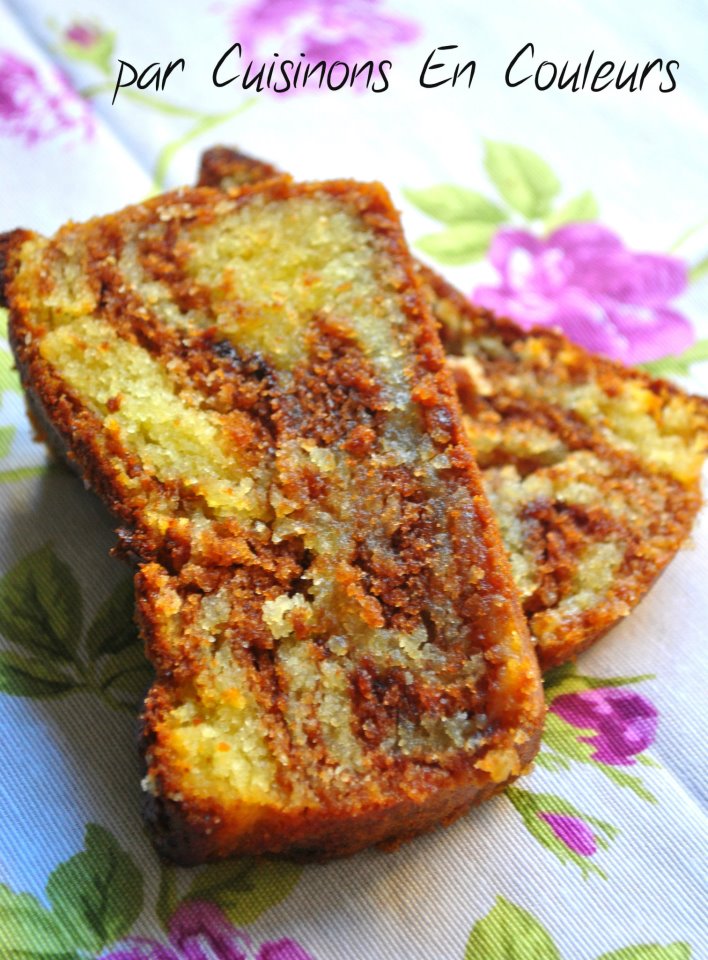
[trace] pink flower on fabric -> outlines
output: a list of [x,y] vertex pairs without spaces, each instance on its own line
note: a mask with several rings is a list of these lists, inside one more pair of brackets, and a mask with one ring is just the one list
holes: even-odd
[[305,951],[294,941],[288,938],[284,938],[277,941],[270,941],[262,945],[257,956],[257,960],[313,960],[310,954]]
[[591,829],[582,819],[572,816],[547,812],[539,812],[539,817],[549,825],[558,839],[562,842],[573,852],[581,856],[591,856],[597,851],[597,845],[595,837]]
[[81,47],[88,48],[92,47],[103,38],[104,34],[103,30],[97,25],[88,21],[77,21],[69,25],[64,32],[64,39]]
[[315,960],[312,956],[294,941],[288,938],[264,942],[255,953],[252,940],[246,933],[234,927],[219,907],[210,902],[193,901],[181,904],[170,919],[168,935],[169,945],[147,938],[129,938],[116,948],[104,955],[103,960]]
[[550,710],[576,728],[594,730],[593,734],[577,738],[593,747],[592,759],[610,765],[632,765],[636,763],[635,756],[649,747],[654,741],[658,724],[658,711],[649,701],[635,692],[622,688],[600,688],[576,693],[561,694],[552,701]]
[[687,284],[687,270],[683,262],[673,256],[631,252],[613,231],[596,223],[577,223],[561,227],[543,239],[523,229],[500,229],[495,236],[490,249],[490,260],[501,276],[499,286],[480,286],[473,293],[474,303],[511,318],[526,329],[535,325],[558,328],[572,340],[589,349],[630,364],[639,363],[682,352],[693,343],[695,336],[688,320],[670,305],[670,301],[685,291]]
[[78,132],[82,136],[87,138],[93,133],[93,120],[89,109],[84,101],[77,95],[61,72],[55,71],[45,77],[29,62],[6,50],[0,50],[0,135],[19,137],[28,147],[70,131]]
[[169,929],[169,939],[176,949],[176,957],[188,960],[246,960],[250,951],[250,939],[243,933],[234,928],[226,916],[216,905],[211,903],[194,901],[181,905],[171,918]]
[[382,0],[255,0],[237,7],[229,17],[234,39],[241,43],[250,56],[257,54],[271,63],[274,50],[296,62],[301,52],[309,65],[323,60],[329,65],[341,60],[350,66],[370,60],[388,59],[393,46],[412,42],[419,34],[419,27],[411,20],[382,12]]

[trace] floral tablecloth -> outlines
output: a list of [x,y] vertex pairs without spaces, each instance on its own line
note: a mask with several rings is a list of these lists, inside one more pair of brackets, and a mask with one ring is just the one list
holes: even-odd
[[[194,181],[199,152],[214,142],[234,143],[305,178],[349,176],[386,182],[401,210],[411,245],[478,301],[519,320],[559,326],[583,344],[708,392],[708,232],[705,11],[697,4],[587,2],[405,3],[401,0],[195,0],[191,3],[5,0],[0,7],[0,231],[20,225],[44,231],[134,202],[163,187]],[[0,959],[109,957],[113,960],[331,960],[335,958],[684,960],[708,955],[705,915],[705,635],[708,624],[708,524],[703,516],[692,539],[635,612],[575,665],[547,677],[548,724],[534,773],[451,827],[407,844],[394,854],[368,852],[347,861],[308,867],[246,859],[188,871],[159,863],[140,823],[136,715],[148,674],[131,621],[131,592],[127,570],[108,555],[114,538],[106,511],[67,470],[48,464],[43,448],[33,443],[7,346],[4,317],[0,337],[0,824]],[[389,90],[305,90],[283,95],[212,84],[215,61],[239,39],[247,56],[273,62],[275,51],[341,62],[391,59]],[[675,91],[583,90],[505,86],[505,66],[529,40],[535,44],[534,62],[584,64],[589,55],[640,66],[656,58],[679,60]],[[423,89],[420,66],[435,47],[454,44],[459,62],[477,59],[474,81]],[[119,58],[142,68],[184,57],[162,89],[126,87],[111,104]]]

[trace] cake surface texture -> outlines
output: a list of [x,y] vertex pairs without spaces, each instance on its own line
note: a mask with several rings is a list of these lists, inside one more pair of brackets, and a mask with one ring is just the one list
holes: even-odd
[[118,518],[119,550],[134,563],[138,620],[156,676],[143,715],[146,812],[160,851],[182,863],[260,853],[323,858],[350,853],[374,843],[392,843],[454,818],[522,773],[538,749],[543,710],[539,672],[503,548],[467,443],[451,378],[396,217],[383,187],[345,181],[300,185],[276,178],[226,194],[210,188],[183,189],[83,224],[68,224],[49,239],[21,230],[0,241],[4,297],[10,312],[10,337],[33,418],[57,448],[62,448]]
[[[670,384],[587,352],[553,331],[537,329],[530,332],[475,306],[434,271],[419,263],[416,267],[456,379],[465,427],[484,477],[486,492],[495,511],[542,668],[551,668],[577,656],[636,605],[687,538],[701,504],[700,475],[708,447],[708,400],[687,394]],[[220,146],[203,154],[199,182],[229,189],[262,176],[273,176],[276,169],[236,152]]]

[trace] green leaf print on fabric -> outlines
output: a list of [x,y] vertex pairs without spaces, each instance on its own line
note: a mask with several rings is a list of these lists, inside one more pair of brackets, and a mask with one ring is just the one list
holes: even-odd
[[561,960],[560,954],[551,937],[542,925],[528,912],[499,895],[495,905],[486,917],[476,923],[472,929],[465,949],[464,960]]
[[583,222],[596,220],[599,215],[599,204],[591,191],[587,190],[570,200],[546,218],[545,227],[549,232],[565,224]]
[[691,960],[691,947],[685,943],[678,942],[667,946],[661,946],[656,944],[625,947],[621,949],[602,954],[597,960]]
[[69,566],[57,556],[49,543],[17,562],[0,581],[0,633],[15,649],[0,652],[0,692],[16,696],[44,698],[55,697],[82,690],[97,695],[110,707],[134,713],[152,675],[132,618],[134,603],[130,580],[119,584],[100,606],[84,637],[81,589]]
[[98,951],[127,934],[143,908],[143,881],[140,871],[107,830],[95,824],[89,824],[86,829],[85,849],[58,867],[51,875],[47,884],[47,896],[53,907],[54,915],[63,928],[72,932],[77,947],[90,951]]
[[82,619],[82,600],[79,586],[68,565],[57,557],[49,544],[21,559],[0,581],[0,630],[10,642],[36,653],[43,653],[68,661],[72,660],[81,635]]
[[138,707],[139,702],[149,686],[152,675],[152,671],[146,659],[142,643],[135,638],[134,645],[113,656],[104,658],[99,664],[96,670],[96,680],[100,693],[113,705],[125,708],[130,711]]
[[703,257],[689,268],[689,276],[690,282],[695,283],[707,276],[708,276],[708,256]]
[[71,934],[62,927],[52,914],[34,897],[26,893],[17,894],[4,885],[0,883],[0,950],[7,951],[3,955],[21,960],[30,960],[30,958],[45,958],[53,960],[67,960],[78,956],[73,947]]
[[[230,861],[208,864],[198,872],[181,870],[165,861],[160,864],[161,874],[156,913],[164,929],[168,929],[170,918],[179,904],[194,901],[215,903],[235,924],[244,925],[252,923],[265,911],[286,898],[296,885],[303,871],[302,866],[285,861],[268,860],[254,857],[245,857]],[[185,887],[185,880],[190,880],[189,885]]]
[[16,428],[12,426],[0,426],[0,459],[6,457],[9,453],[16,430]]
[[37,698],[55,697],[67,693],[76,687],[76,681],[70,672],[64,672],[60,665],[44,659],[24,656],[3,650],[0,654],[0,692],[15,696]]
[[250,924],[267,909],[286,898],[297,883],[303,868],[299,865],[282,861],[270,861],[263,859],[246,857],[235,861],[208,865],[196,876],[189,889],[185,900],[206,900],[216,903],[233,922],[239,924]]
[[143,900],[143,878],[138,868],[109,832],[94,823],[86,827],[85,848],[55,869],[47,880],[46,893],[52,909],[48,909],[28,893],[16,893],[4,885],[0,885],[0,953],[16,960],[42,960],[73,960],[101,950],[127,934],[142,910]]
[[106,655],[115,655],[123,652],[128,648],[136,646],[136,628],[131,619],[125,616],[126,610],[132,610],[134,603],[134,593],[131,579],[124,579],[101,604],[92,623],[87,632],[87,652],[91,660]]
[[[464,960],[562,960],[562,956],[551,936],[541,922],[528,911],[510,902],[502,896],[498,896],[494,907],[485,917],[474,924],[465,947]],[[654,944],[644,944],[629,946],[602,954],[597,960],[690,960],[692,955],[690,946],[682,941],[665,946]]]
[[543,676],[544,694],[547,705],[551,704],[555,698],[562,694],[573,693],[583,690],[628,686],[654,679],[655,674],[645,674],[623,677],[599,678],[578,674],[576,663],[570,662],[547,671]]
[[473,222],[498,224],[508,220],[507,212],[479,192],[455,185],[445,184],[423,189],[403,189],[403,194],[413,205],[432,218],[446,224],[452,225],[469,221]]
[[680,355],[663,357],[661,359],[643,364],[643,368],[652,375],[660,377],[681,376],[690,376],[692,364],[703,362],[708,362],[708,339],[703,339],[698,341]]
[[[144,910],[144,879],[137,865],[107,829],[90,822],[86,828],[84,848],[61,864],[50,875],[45,889],[48,907],[28,893],[17,893],[0,883],[0,957],[16,960],[88,960],[117,945],[116,957],[139,957],[176,955],[173,950],[155,940],[134,937],[133,928]],[[302,870],[293,864],[245,859],[241,861],[210,865],[197,872],[159,863],[173,892],[163,897],[163,881],[155,912],[180,955],[187,929],[211,957],[212,950],[236,948],[248,944],[249,938],[227,922],[248,924],[290,893]],[[263,960],[267,957],[311,957],[288,937],[263,944],[258,954]],[[191,883],[185,896],[177,895],[176,888]]]
[[561,187],[560,182],[550,167],[540,156],[530,149],[512,144],[493,141],[485,141],[484,166],[490,178],[497,188],[500,194],[512,208],[530,220],[546,217],[550,213],[552,200],[559,194]]
[[546,162],[531,150],[517,145],[492,141],[485,141],[484,166],[500,196],[500,203],[475,190],[457,185],[443,184],[427,188],[403,190],[404,196],[422,212],[446,226],[444,230],[424,236],[417,243],[418,248],[443,265],[462,265],[477,261],[486,256],[498,231],[511,220],[529,222],[544,220],[548,231],[566,223],[596,219],[599,205],[589,190],[570,200],[553,212],[550,205],[560,191],[560,183]]
[[100,607],[87,633],[87,651],[89,662],[96,662],[95,678],[100,690],[112,700],[129,706],[136,703],[149,684],[151,673],[132,615],[134,604],[134,592],[131,579],[126,579],[119,584]]
[[481,259],[485,256],[492,238],[496,230],[496,224],[470,222],[451,226],[440,232],[427,235],[418,240],[418,247],[442,264],[453,265],[460,265]]

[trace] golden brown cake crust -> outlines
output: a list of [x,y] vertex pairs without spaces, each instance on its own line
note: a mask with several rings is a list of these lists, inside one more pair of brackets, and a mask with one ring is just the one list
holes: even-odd
[[233,186],[242,186],[280,177],[288,177],[274,166],[228,147],[216,146],[203,153],[201,158],[198,185],[223,189],[224,182],[227,178]]
[[[394,842],[454,818],[520,774],[537,751],[543,710],[538,671],[495,525],[465,438],[453,386],[390,202],[382,187],[341,182],[295,186],[283,179],[224,194],[207,188],[184,189],[82,225],[69,224],[48,242],[19,230],[2,241],[4,296],[10,308],[10,339],[27,396],[59,437],[87,483],[103,498],[118,519],[120,550],[137,564],[136,587],[139,623],[157,678],[145,704],[143,745],[149,786],[148,817],[160,850],[181,863],[194,863],[236,854],[266,853],[323,858],[346,854],[378,842]],[[382,630],[405,638],[422,621],[450,679],[418,682],[399,667],[380,667],[373,653],[358,656],[347,679],[355,742],[365,758],[361,779],[338,784],[326,737],[315,729],[293,747],[277,633],[267,631],[264,602],[277,605],[301,585],[313,560],[298,536],[271,537],[203,507],[206,495],[178,478],[161,477],[116,426],[128,400],[121,391],[90,404],[70,376],[81,377],[81,367],[72,367],[77,351],[87,365],[118,344],[161,372],[178,392],[225,431],[235,452],[251,467],[279,455],[278,496],[298,504],[303,517],[329,497],[327,476],[287,458],[288,443],[304,441],[308,450],[338,450],[364,498],[341,510],[353,537],[353,555],[341,557],[332,581],[368,631]],[[192,232],[210,228],[250,204],[276,204],[302,198],[339,204],[375,238],[388,288],[404,319],[387,347],[404,351],[406,386],[420,422],[419,435],[443,465],[434,487],[426,486],[422,461],[414,470],[392,464],[379,474],[366,465],[379,450],[391,410],[389,383],[363,356],[352,334],[334,318],[314,318],[307,327],[304,356],[286,377],[264,352],[250,352],[224,338],[215,296],[229,295],[227,274],[221,285],[206,287],[185,271]],[[195,757],[177,744],[174,716],[193,708],[194,729],[223,704],[204,665],[210,645],[202,639],[205,598],[215,610],[227,595],[239,631],[223,633],[221,644],[237,662],[264,720],[267,751],[277,759],[274,789],[286,798],[304,783],[306,801],[238,803],[194,787]],[[482,716],[475,746],[453,749],[440,732],[445,749],[392,752],[386,745],[401,721],[414,726],[427,716],[445,724]],[[119,268],[129,238],[152,290],[169,289],[171,325],[158,320],[149,298],[138,296]],[[396,498],[400,517],[376,516],[376,524],[392,523],[391,550],[379,530],[380,547],[368,543],[374,515],[367,504]],[[314,637],[303,614],[290,627],[320,665],[335,663],[327,644]],[[72,373],[60,374],[46,351],[70,346]],[[447,539],[451,545],[444,578],[435,560]],[[459,680],[478,656],[481,682]],[[71,277],[71,298],[59,304],[59,278]],[[95,344],[91,339],[96,322],[102,332]],[[212,316],[206,326],[189,318]],[[460,622],[456,635],[445,623]]]
[[[467,430],[497,508],[510,522],[501,526],[522,591],[524,607],[544,670],[574,658],[599,639],[639,602],[685,540],[701,504],[699,471],[708,446],[708,400],[687,395],[674,385],[585,351],[554,331],[539,328],[526,333],[516,324],[477,307],[436,272],[419,262],[416,268],[439,329],[456,381]],[[624,437],[615,435],[611,399],[622,396],[633,385],[644,393],[641,399],[649,419],[663,430],[662,415],[669,408],[684,419],[681,454],[692,444],[694,453],[681,475],[669,463],[649,460]],[[198,182],[229,189],[257,179],[264,164],[224,147],[217,147],[203,155]],[[612,576],[582,609],[572,608],[573,593],[578,596],[595,549],[605,541],[617,548],[606,557],[615,564]],[[595,384],[604,409],[590,407],[584,415],[560,395]],[[589,503],[567,502],[566,494],[579,481],[594,484],[598,495]],[[633,511],[609,510],[606,502],[613,500]],[[629,417],[640,423],[641,409]],[[268,164],[268,177],[278,171]]]

